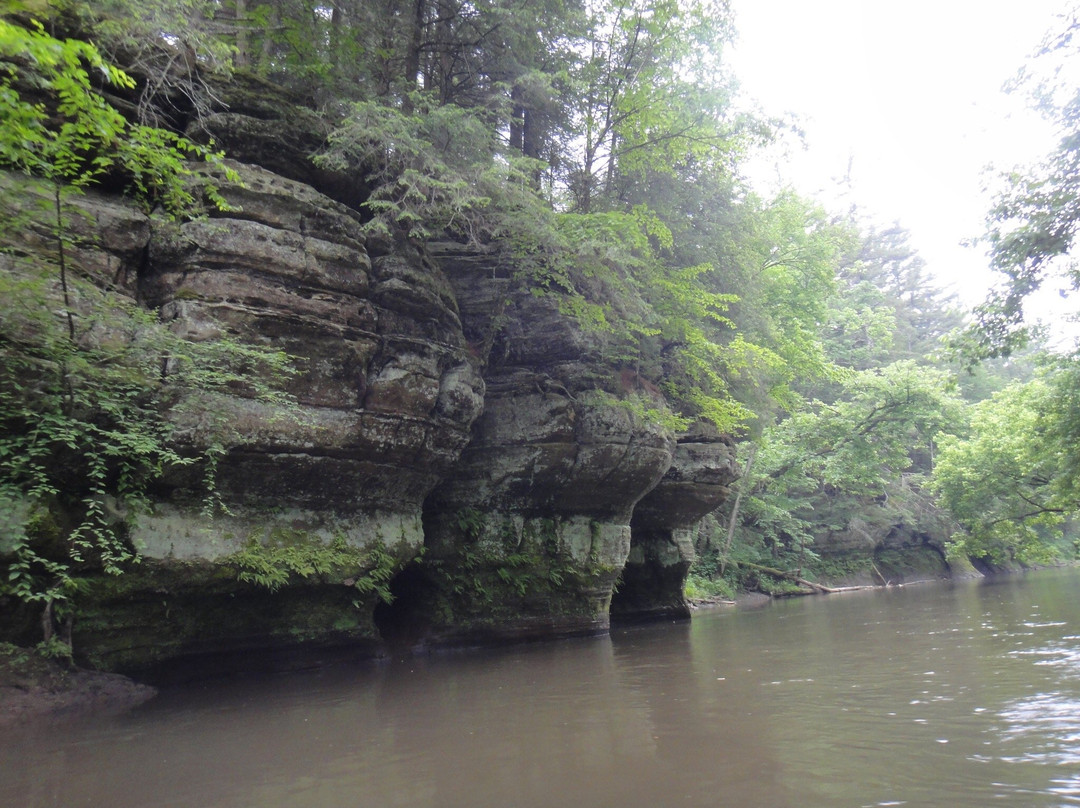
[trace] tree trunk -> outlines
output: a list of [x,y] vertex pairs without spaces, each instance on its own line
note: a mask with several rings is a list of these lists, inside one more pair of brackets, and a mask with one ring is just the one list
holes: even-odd
[[[270,63],[273,52],[273,38],[268,34],[264,32],[262,39],[261,52],[259,68],[259,72],[265,74]],[[280,17],[279,10],[276,5],[271,7],[269,27],[270,31],[277,31],[280,26]]]
[[509,125],[509,147],[524,154],[525,109],[522,103],[523,92],[519,86],[515,85],[511,90],[511,111]]
[[414,12],[411,33],[404,66],[404,89],[405,95],[402,102],[402,108],[404,112],[409,113],[413,111],[413,104],[409,94],[416,90],[420,69],[420,59],[427,4],[426,0],[415,0]]
[[[732,545],[742,499],[744,486],[740,485],[733,505],[727,528],[727,533],[721,562],[720,575],[724,574]],[[740,480],[748,482],[758,447],[754,445],[751,449],[743,470]]]
[[250,43],[247,26],[247,0],[234,0],[234,10],[236,30],[236,52],[234,60],[237,67],[247,67],[250,63]]
[[741,561],[742,566],[759,571],[764,572],[777,577],[792,581],[798,584],[822,593],[834,593],[842,590],[840,590],[822,585],[805,579],[794,573],[787,572],[773,568]]
[[445,7],[441,7],[438,14],[436,38],[439,47],[438,60],[438,75],[435,79],[435,83],[439,90],[442,104],[448,104],[452,102],[456,93],[454,82],[455,59],[453,51],[454,47],[454,33],[451,23],[457,13],[456,8],[451,15],[448,0],[442,0]]
[[[523,107],[522,124],[523,122],[522,152],[524,156],[535,159],[540,160],[543,140],[542,122],[542,116],[534,111]],[[538,167],[534,171],[531,178],[534,189],[540,189],[543,178],[543,170]]]
[[345,22],[340,0],[334,2],[331,14],[329,37],[329,59],[335,78],[340,78],[341,60],[341,37]]

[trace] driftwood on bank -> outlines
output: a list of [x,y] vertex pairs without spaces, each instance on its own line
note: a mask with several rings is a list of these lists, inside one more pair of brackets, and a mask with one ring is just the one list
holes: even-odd
[[740,562],[740,566],[766,573],[773,576],[792,581],[817,593],[824,594],[829,594],[879,588],[873,585],[866,585],[839,587],[830,587],[805,579],[794,573],[747,562]]

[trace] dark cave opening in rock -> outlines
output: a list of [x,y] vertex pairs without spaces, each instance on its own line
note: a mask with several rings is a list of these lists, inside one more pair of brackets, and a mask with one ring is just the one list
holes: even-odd
[[632,541],[630,555],[622,571],[619,582],[612,596],[610,615],[613,623],[623,623],[667,619],[689,619],[690,611],[684,596],[684,587],[689,563],[670,552],[663,553],[664,546],[672,543],[664,537],[643,539],[636,535]]
[[392,598],[391,603],[381,602],[374,609],[373,620],[384,642],[392,647],[410,647],[421,643],[431,631],[432,623],[430,616],[435,593],[434,585],[419,565],[414,563],[406,567],[390,581],[389,588]]

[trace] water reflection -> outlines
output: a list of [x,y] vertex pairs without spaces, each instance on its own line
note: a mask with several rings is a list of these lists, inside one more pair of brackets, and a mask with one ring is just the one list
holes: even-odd
[[640,781],[622,805],[671,804],[710,805],[789,804],[795,795],[789,792],[782,778],[782,766],[774,754],[765,727],[744,695],[739,671],[732,669],[728,660],[697,655],[697,624],[683,624],[627,630],[616,636],[615,660],[620,689],[645,705],[645,713],[655,749],[655,760],[635,778]]
[[1051,572],[1002,582],[921,588],[779,602],[761,610],[708,614],[688,623],[618,631],[613,637],[328,670],[301,675],[224,681],[169,694],[130,717],[0,739],[0,806],[199,806],[226,808],[410,806],[444,808],[463,806],[710,806],[1047,806],[1080,805],[1080,641],[1076,572]]

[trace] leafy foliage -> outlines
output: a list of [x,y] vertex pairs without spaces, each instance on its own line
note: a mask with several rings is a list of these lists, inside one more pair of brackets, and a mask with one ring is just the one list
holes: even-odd
[[120,66],[132,80],[109,89],[122,97],[113,99],[125,107],[139,124],[155,127],[182,129],[190,119],[201,123],[219,100],[204,76],[209,73],[227,74],[231,66],[234,50],[221,35],[223,26],[214,19],[222,5],[214,0],[37,0],[30,12],[42,20],[47,19],[51,32],[73,32],[81,39],[92,43],[108,63]]
[[401,566],[397,558],[381,542],[364,549],[351,546],[339,535],[326,545],[301,534],[295,533],[287,535],[276,535],[264,542],[253,536],[241,550],[231,555],[227,561],[238,568],[238,580],[255,584],[274,592],[298,579],[324,581],[331,577],[349,582],[362,594],[375,596],[381,601],[388,604],[394,600],[389,587],[391,579]]
[[[25,28],[0,20],[0,165],[42,178],[4,183],[13,193],[5,199],[6,222],[0,233],[0,292],[7,304],[0,310],[0,521],[5,525],[10,563],[0,590],[24,601],[42,601],[48,609],[76,593],[79,574],[92,568],[116,575],[138,558],[126,529],[149,506],[148,485],[171,469],[201,461],[207,470],[208,502],[213,502],[212,471],[227,442],[224,432],[210,445],[180,453],[168,411],[182,409],[187,393],[247,389],[251,395],[281,399],[272,384],[288,368],[288,357],[228,340],[194,342],[177,335],[129,297],[79,265],[76,247],[82,247],[78,195],[109,171],[120,170],[127,177],[132,196],[148,208],[159,204],[172,215],[190,209],[194,202],[187,156],[218,157],[168,132],[129,123],[92,88],[89,69],[120,87],[132,82],[85,41],[54,39],[38,23]],[[41,236],[47,248],[27,250],[25,240]]]
[[1055,553],[1054,546],[1063,526],[1080,508],[1080,472],[1074,447],[1080,437],[1076,394],[1077,370],[1076,360],[1060,360],[1031,382],[1012,385],[972,408],[971,431],[968,437],[944,437],[931,485],[941,501],[969,532],[958,541],[955,550],[998,563],[1045,561]]
[[732,34],[730,7],[726,2],[658,0],[618,0],[593,5],[583,43],[584,57],[574,74],[571,92],[575,94],[571,169],[566,179],[572,209],[583,213],[617,205],[623,180],[659,173],[675,174],[685,162],[733,155],[740,140],[740,121],[728,120],[730,85],[718,57]]
[[486,118],[459,106],[439,104],[429,95],[414,93],[408,110],[373,101],[355,102],[316,159],[321,165],[338,170],[361,168],[372,191],[363,206],[370,217],[367,232],[388,238],[398,231],[418,240],[449,235],[478,245],[498,239],[519,243],[522,252],[536,248],[536,237],[528,238],[532,220],[551,222],[528,178],[535,169],[535,161],[507,151]]
[[1027,92],[1035,106],[1055,125],[1059,138],[1057,147],[1038,164],[1008,172],[989,212],[983,242],[989,247],[991,266],[1001,274],[1002,282],[975,311],[975,322],[954,340],[953,350],[972,364],[981,359],[1005,356],[1026,346],[1032,337],[1029,324],[1025,322],[1025,301],[1046,282],[1056,282],[1063,293],[1080,288],[1074,253],[1077,235],[1080,230],[1080,94],[1073,79],[1080,54],[1076,33],[1080,28],[1076,8],[1062,17],[1063,25],[1048,34],[1035,59],[1020,71],[1011,89]]
[[[1045,358],[1034,379],[1014,382],[973,407],[970,434],[945,438],[933,479],[933,491],[968,532],[955,544],[955,550],[996,563],[1043,561],[1056,554],[1075,555],[1075,548],[1061,548],[1079,503],[1076,449],[1080,434],[1076,397],[1078,355]],[[988,215],[986,237],[992,265],[1004,280],[975,311],[975,322],[952,342],[952,350],[970,363],[996,357],[999,377],[1038,361],[1037,333],[1025,322],[1024,306],[1029,296],[1047,282],[1058,282],[1064,292],[1079,288],[1074,253],[1080,218],[1080,95],[1070,77],[1076,69],[1079,22],[1074,8],[1060,27],[1047,36],[1035,60],[1019,73],[1012,89],[1026,89],[1039,109],[1056,125],[1060,139],[1055,150],[1038,164],[1009,174]],[[1004,365],[1004,358],[1012,358],[1012,368]]]
[[917,367],[908,361],[853,374],[844,385],[842,395],[833,405],[815,402],[764,432],[759,444],[744,444],[745,471],[739,485],[741,509],[727,515],[735,523],[731,535],[743,545],[767,548],[774,557],[790,556],[804,563],[816,536],[847,529],[853,517],[889,502],[894,514],[912,500],[913,472],[925,472],[939,432],[956,429],[961,422],[961,404],[948,390],[946,374]]
[[213,185],[193,174],[183,162],[190,157],[220,164],[221,155],[168,131],[129,122],[92,86],[91,70],[101,75],[108,84],[130,89],[136,83],[129,75],[105,60],[95,46],[82,40],[53,38],[35,21],[28,29],[0,18],[0,119],[5,120],[0,135],[0,165],[49,179],[69,193],[85,188],[113,170],[121,172],[127,180],[132,197],[148,211],[159,205],[170,215],[191,211],[196,202],[191,188],[201,188],[214,202],[221,202]]
[[912,360],[922,364],[935,364],[944,338],[962,324],[962,317],[954,296],[945,294],[927,274],[925,262],[909,244],[909,233],[898,225],[882,228],[863,224],[860,242],[838,272],[838,291],[830,301],[831,311],[825,337],[827,351],[845,366],[861,370],[902,360]]

